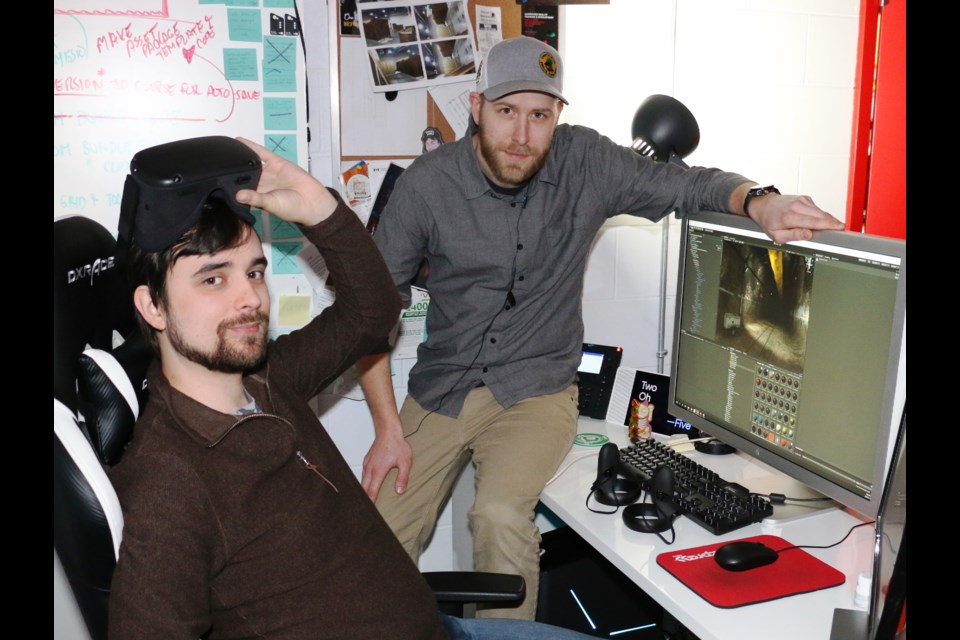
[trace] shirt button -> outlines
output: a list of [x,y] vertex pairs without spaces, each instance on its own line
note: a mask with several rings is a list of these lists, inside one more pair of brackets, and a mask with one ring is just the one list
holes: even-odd
[[524,246],[522,243],[518,243],[517,245],[517,249],[520,250],[521,250],[525,247]]
[[521,274],[518,278],[518,281],[522,281],[526,278],[522,275]]
[[490,342],[493,344],[495,344],[497,342],[496,338],[490,338]]
[[488,367],[483,367],[482,371],[483,373],[487,373],[488,371]]
[[510,206],[513,208],[517,207],[516,206],[516,202],[511,202]]

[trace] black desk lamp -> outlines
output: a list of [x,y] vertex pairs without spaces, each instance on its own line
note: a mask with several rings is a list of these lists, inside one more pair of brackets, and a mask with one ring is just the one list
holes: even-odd
[[633,150],[643,156],[650,156],[653,160],[661,162],[671,162],[685,168],[689,167],[681,160],[696,149],[700,140],[700,131],[695,117],[681,102],[669,96],[656,94],[647,97],[639,106],[634,116],[632,126]]
[[[632,126],[632,149],[641,156],[650,157],[655,161],[675,164],[684,168],[690,168],[681,160],[696,149],[700,140],[699,127],[693,114],[681,102],[669,96],[657,94],[648,97],[641,103],[634,115]],[[669,218],[663,218],[660,284],[660,304],[658,328],[657,373],[664,373],[664,360],[667,354],[665,346],[666,324],[666,304],[669,245]]]

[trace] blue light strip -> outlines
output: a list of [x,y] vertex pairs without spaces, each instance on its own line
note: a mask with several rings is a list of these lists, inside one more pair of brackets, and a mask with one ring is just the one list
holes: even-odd
[[597,628],[579,599],[573,589],[571,589],[570,593],[579,607],[590,626],[594,630],[598,629]]
[[640,626],[611,632],[609,634],[611,637],[625,633],[655,627],[656,625],[654,622],[649,624]]

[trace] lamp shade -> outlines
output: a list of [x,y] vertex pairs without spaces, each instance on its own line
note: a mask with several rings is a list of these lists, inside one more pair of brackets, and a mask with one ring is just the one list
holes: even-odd
[[664,162],[685,157],[696,149],[700,140],[700,131],[695,117],[681,102],[670,96],[656,94],[648,97],[640,104],[633,118],[632,128],[633,148],[643,155],[651,155],[654,160]]

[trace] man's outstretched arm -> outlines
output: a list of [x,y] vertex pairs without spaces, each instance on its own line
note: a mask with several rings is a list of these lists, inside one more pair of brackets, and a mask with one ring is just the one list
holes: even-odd
[[374,424],[375,439],[363,461],[362,486],[372,501],[376,500],[386,475],[394,468],[399,470],[393,489],[400,495],[406,488],[412,463],[412,449],[403,436],[402,426],[398,413],[390,372],[389,353],[379,353],[366,356],[358,361],[359,380],[370,409]]
[[[817,206],[809,196],[801,195],[781,195],[774,192],[752,199],[749,206],[749,217],[756,222],[773,241],[781,244],[797,240],[810,240],[815,230],[844,230],[844,224]],[[735,188],[730,197],[729,210],[739,215],[748,215],[743,206],[748,191],[756,185],[749,183],[745,183]]]
[[[337,289],[337,301],[312,324],[325,337],[318,340],[316,332],[309,343],[315,351],[312,358],[297,357],[296,361],[313,361],[294,376],[298,384],[305,384],[309,395],[317,392],[314,381],[325,384],[329,375],[351,365],[360,353],[366,353],[374,340],[382,340],[399,313],[399,297],[380,254],[369,235],[351,212],[348,222],[342,218],[342,213],[350,212],[345,204],[339,204],[342,209],[340,219],[334,216],[339,202],[329,189],[300,167],[244,138],[237,138],[257,153],[263,163],[263,170],[256,190],[243,190],[237,193],[237,201],[260,208],[289,222],[298,223],[323,256]],[[320,223],[332,218],[324,232],[324,240],[317,244],[319,238],[312,232],[321,227]],[[274,344],[274,354],[278,354],[282,338]],[[332,363],[335,368],[328,370],[319,369],[326,363]],[[293,351],[302,354],[299,348],[292,347]],[[390,385],[388,370],[386,384]],[[334,307],[338,313],[330,315]]]

